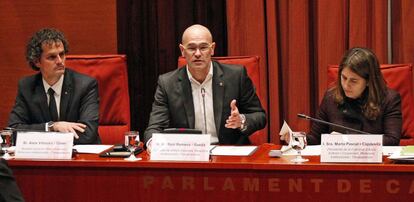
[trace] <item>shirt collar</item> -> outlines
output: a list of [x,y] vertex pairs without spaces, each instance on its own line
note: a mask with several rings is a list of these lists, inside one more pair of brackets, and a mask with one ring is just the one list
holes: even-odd
[[195,83],[199,85],[201,85],[205,83],[210,80],[213,76],[213,66],[212,62],[210,62],[210,66],[209,71],[207,75],[205,80],[204,80],[202,84],[201,84],[195,79],[193,77],[191,73],[188,68],[188,64],[187,63],[186,68],[187,74],[191,83]]
[[64,77],[64,73],[57,82],[52,86],[51,86],[45,81],[43,77],[42,78],[44,89],[47,94],[50,87],[54,90],[55,94],[59,96],[61,94],[63,83]]

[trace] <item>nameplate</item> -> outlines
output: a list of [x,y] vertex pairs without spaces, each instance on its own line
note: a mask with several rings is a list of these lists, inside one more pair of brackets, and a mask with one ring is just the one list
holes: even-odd
[[152,137],[152,141],[150,157],[151,160],[165,160],[188,161],[208,161],[209,159],[210,135],[208,134],[203,135],[197,134],[166,134],[154,133]]
[[351,163],[382,163],[382,149],[383,139],[382,135],[372,135],[352,134],[344,135],[322,134],[321,141],[321,162],[328,162]]
[[72,155],[73,141],[73,137],[74,137],[72,133],[48,132],[18,132],[17,137],[15,153],[15,158],[43,159],[71,159]]

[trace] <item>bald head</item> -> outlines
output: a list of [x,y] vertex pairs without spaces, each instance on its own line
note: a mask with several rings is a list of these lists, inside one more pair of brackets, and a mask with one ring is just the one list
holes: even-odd
[[184,45],[188,43],[190,41],[196,39],[202,39],[209,43],[212,43],[212,36],[208,28],[199,24],[195,24],[187,28],[184,32],[182,36],[182,44]]
[[212,40],[212,36],[209,30],[205,27],[199,24],[195,24],[187,28],[184,32],[182,38],[182,42],[179,46],[182,55],[186,60],[188,69],[194,78],[201,83],[205,80],[206,77],[209,72],[211,62],[211,58],[214,54],[215,43]]

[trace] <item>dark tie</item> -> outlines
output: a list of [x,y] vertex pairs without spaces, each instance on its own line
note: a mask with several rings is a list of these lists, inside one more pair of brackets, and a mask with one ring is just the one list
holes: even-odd
[[49,99],[50,97],[49,106],[49,110],[50,116],[53,122],[54,121],[58,121],[58,115],[57,110],[56,103],[54,95],[55,93],[53,89],[51,88],[48,89]]

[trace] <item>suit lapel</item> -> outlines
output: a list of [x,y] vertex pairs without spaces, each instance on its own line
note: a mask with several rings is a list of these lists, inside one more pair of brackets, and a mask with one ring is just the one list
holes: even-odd
[[184,67],[179,70],[177,94],[183,99],[184,108],[187,119],[188,125],[189,123],[189,128],[194,128],[195,126],[195,121],[194,106],[193,102],[191,85],[186,71],[186,67]]
[[37,103],[39,107],[42,114],[42,118],[43,117],[46,119],[43,121],[50,121],[51,119],[48,106],[46,93],[43,85],[42,78],[41,74],[39,73],[40,74],[36,75],[36,79],[34,89],[34,103]]
[[73,81],[72,72],[70,72],[70,70],[66,68],[65,73],[62,89],[60,101],[60,113],[59,120],[67,120],[67,113],[69,109],[68,107],[70,103],[69,103],[71,99],[73,92],[72,93],[73,87]]
[[216,129],[217,135],[221,134],[219,133],[221,125],[222,112],[223,106],[224,93],[224,89],[223,72],[219,66],[219,64],[213,61],[213,82],[212,80],[213,86],[212,84],[213,92],[213,101],[214,113]]

